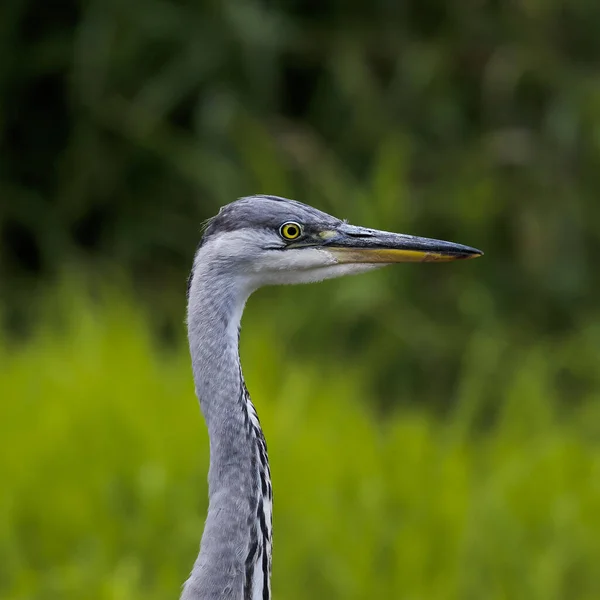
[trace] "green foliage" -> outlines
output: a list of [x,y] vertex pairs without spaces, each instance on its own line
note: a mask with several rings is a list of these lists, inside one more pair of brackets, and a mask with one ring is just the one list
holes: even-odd
[[[242,344],[248,380],[269,439],[276,490],[274,589],[281,598],[404,598],[408,600],[597,599],[600,595],[600,469],[600,312],[598,306],[600,110],[600,4],[596,0],[452,3],[441,0],[338,2],[238,0],[225,2],[3,0],[0,4],[0,307],[4,336],[0,351],[0,597],[10,600],[174,598],[193,561],[205,512],[206,437],[192,391],[182,326],[185,280],[203,220],[237,196],[260,192],[293,197],[364,225],[454,240],[484,249],[485,258],[462,265],[413,265],[319,286],[261,290],[251,301]],[[135,300],[110,297],[91,309],[80,288],[97,292],[116,274]],[[43,292],[41,282],[71,270],[79,284],[56,296]]]
[[[589,327],[559,349],[549,339],[518,349],[506,338],[481,332],[471,338],[458,383],[447,391],[455,405],[444,420],[425,407],[391,410],[382,418],[372,410],[370,382],[360,361],[343,364],[334,357],[319,360],[301,359],[283,342],[292,326],[251,302],[244,329],[242,355],[248,382],[268,439],[275,491],[274,596],[281,598],[467,600],[594,600],[600,596],[600,461],[599,398],[594,394],[566,414],[552,377],[563,370],[575,348],[583,348],[597,362],[598,332]],[[0,344],[0,481],[0,596],[5,600],[120,600],[175,598],[196,554],[206,508],[207,438],[193,392],[187,353],[180,337],[173,352],[157,349],[138,310],[123,297],[108,296],[92,305],[70,287],[55,300],[65,318],[59,327],[48,315],[34,338],[22,346]],[[491,425],[487,416],[492,409],[496,417]]]
[[[245,0],[184,2],[92,0],[84,3],[69,0],[53,8],[40,0],[4,0],[0,22],[0,278],[11,283],[2,291],[19,305],[22,273],[53,274],[75,260],[116,264],[143,282],[168,281],[170,289],[185,276],[198,236],[199,223],[237,196],[260,192],[289,195],[366,225],[451,238],[485,249],[488,269],[477,277],[494,288],[495,310],[511,322],[516,311],[540,331],[572,325],[575,310],[588,308],[591,290],[598,294],[594,258],[600,249],[598,189],[600,98],[597,65],[600,59],[599,4],[593,0],[514,3],[480,2],[468,7],[442,0],[356,3]],[[421,305],[425,292],[411,287],[411,298]]]
[[[453,3],[442,0],[373,0],[369,2],[254,0],[177,2],[158,0],[66,0],[55,6],[40,0],[3,0],[0,9],[0,302],[6,313],[3,324],[17,336],[34,328],[39,283],[75,266],[94,285],[116,271],[135,283],[137,302],[151,308],[160,333],[181,320],[185,280],[203,220],[237,196],[262,192],[293,197],[363,225],[453,240],[481,248],[486,258],[466,267],[420,266],[370,278],[371,285],[354,283],[321,291],[265,292],[255,302],[264,312],[280,304],[278,320],[299,360],[318,353],[351,362],[364,355],[372,402],[385,407],[400,401],[436,404],[454,382],[469,334],[479,327],[526,348],[545,338],[561,356],[561,373],[553,374],[562,401],[578,402],[596,389],[596,368],[586,356],[563,356],[579,332],[598,320],[600,285],[595,258],[600,252],[599,162],[600,157],[599,6],[597,0]],[[381,342],[383,329],[395,332],[389,342]],[[323,311],[324,296],[335,310]]]

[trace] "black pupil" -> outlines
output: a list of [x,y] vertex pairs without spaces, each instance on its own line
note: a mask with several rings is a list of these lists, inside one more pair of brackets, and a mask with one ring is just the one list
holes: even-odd
[[298,232],[297,228],[295,226],[291,225],[287,227],[287,230],[288,236],[292,237],[296,237]]

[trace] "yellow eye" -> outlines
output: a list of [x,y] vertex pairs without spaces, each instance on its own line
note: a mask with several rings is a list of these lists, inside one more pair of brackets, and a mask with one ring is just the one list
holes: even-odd
[[283,224],[280,228],[280,235],[284,238],[290,240],[296,239],[301,236],[302,232],[302,226],[295,222],[290,221]]

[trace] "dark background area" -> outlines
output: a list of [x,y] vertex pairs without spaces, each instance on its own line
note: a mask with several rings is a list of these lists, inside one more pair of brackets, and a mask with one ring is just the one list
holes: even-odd
[[[398,384],[396,358],[377,357],[374,382],[423,398],[427,369],[436,365],[442,379],[430,397],[438,396],[459,364],[455,352],[475,327],[496,327],[522,345],[547,336],[559,343],[597,316],[599,230],[600,76],[600,4],[593,2],[392,1],[352,2],[221,2],[103,1],[50,3],[5,0],[0,9],[0,287],[7,329],[21,336],[33,328],[40,285],[51,285],[73,269],[92,285],[116,275],[133,280],[139,302],[150,310],[158,333],[168,340],[180,333],[185,281],[202,222],[235,197],[257,192],[293,197],[360,224],[456,240],[485,250],[485,260],[460,272],[407,269],[402,278],[389,278],[390,293],[429,315],[428,357],[414,358],[426,324],[406,318],[405,382]],[[306,310],[301,323],[321,324],[337,334],[322,338],[305,331],[290,334],[294,349],[345,355],[378,334],[374,323],[401,309],[390,303],[375,315],[359,310],[323,317],[318,297],[302,290]]]

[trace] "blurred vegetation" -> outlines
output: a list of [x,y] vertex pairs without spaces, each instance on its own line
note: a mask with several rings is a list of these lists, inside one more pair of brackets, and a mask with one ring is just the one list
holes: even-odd
[[[92,286],[114,271],[135,282],[138,301],[153,309],[152,320],[164,340],[179,336],[185,282],[202,220],[238,196],[261,192],[298,198],[359,224],[453,240],[482,248],[487,258],[465,267],[418,266],[392,272],[373,290],[365,281],[334,289],[345,296],[338,311],[323,311],[324,294],[316,288],[262,295],[294,324],[282,330],[300,354],[350,358],[364,355],[362,349],[384,344],[370,366],[374,396],[379,402],[444,399],[453,385],[463,349],[473,330],[482,327],[514,336],[511,343],[525,346],[549,335],[559,344],[597,317],[600,284],[594,259],[600,251],[599,159],[600,155],[600,4],[591,0],[499,3],[429,0],[353,2],[248,0],[189,2],[95,0],[54,5],[31,0],[5,0],[0,8],[0,275],[7,326],[19,335],[31,331],[40,282],[52,281],[66,269],[78,269]],[[594,378],[583,367],[568,375],[570,399],[592,389]],[[381,342],[384,323],[402,337]]]
[[[242,339],[248,382],[260,412],[271,450],[276,491],[274,585],[277,598],[597,599],[600,595],[599,397],[600,285],[595,259],[600,251],[600,3],[591,0],[511,2],[248,0],[188,2],[159,0],[5,1],[0,3],[0,379],[0,595],[4,599],[175,597],[197,549],[205,507],[206,439],[192,389],[184,337],[185,282],[203,220],[240,195],[266,193],[294,197],[358,224],[458,241],[484,249],[485,258],[462,264],[405,266],[316,286],[261,290],[250,302]],[[123,295],[104,299],[108,281]]]
[[[389,598],[524,600],[596,600],[600,594],[600,404],[588,403],[565,415],[553,390],[548,360],[555,350],[544,341],[515,355],[508,369],[501,359],[502,342],[483,337],[461,376],[454,411],[443,421],[425,407],[392,412],[382,421],[363,400],[369,394],[363,376],[342,366],[326,370],[291,359],[267,313],[253,312],[241,351],[246,373],[269,443],[275,492],[274,597],[346,599]],[[2,391],[19,402],[0,402],[0,436],[5,450],[0,454],[0,596],[5,600],[176,598],[196,554],[206,508],[207,439],[194,396],[185,344],[166,356],[157,349],[138,310],[119,295],[93,308],[71,289],[59,300],[68,315],[59,332],[47,323],[31,343],[16,351],[1,343]],[[483,405],[490,370],[503,369],[497,422],[483,436],[473,424]],[[600,332],[596,332],[595,354],[600,346]]]

